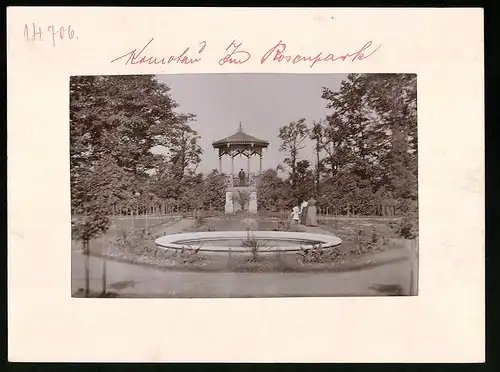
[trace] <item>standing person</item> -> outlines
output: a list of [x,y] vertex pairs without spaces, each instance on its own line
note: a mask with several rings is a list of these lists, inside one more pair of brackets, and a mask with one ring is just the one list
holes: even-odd
[[298,206],[294,206],[296,207],[293,207],[291,215],[292,219],[292,223],[295,225],[299,223],[300,217],[300,209]]
[[307,214],[308,204],[306,200],[305,199],[302,203],[300,208],[301,222],[302,225],[306,225],[307,221]]
[[317,211],[316,200],[312,197],[311,197],[308,202],[307,213],[307,225],[310,226],[317,226]]

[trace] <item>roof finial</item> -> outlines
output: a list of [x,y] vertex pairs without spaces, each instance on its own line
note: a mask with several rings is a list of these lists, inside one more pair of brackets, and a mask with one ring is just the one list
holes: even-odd
[[242,124],[240,120],[239,127],[239,132],[243,131],[242,130]]

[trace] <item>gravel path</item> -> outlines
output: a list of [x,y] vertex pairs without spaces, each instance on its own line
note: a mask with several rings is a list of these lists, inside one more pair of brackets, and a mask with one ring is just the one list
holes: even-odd
[[[406,261],[388,264],[364,270],[340,273],[204,273],[161,271],[153,268],[111,261],[107,261],[107,282],[109,291],[118,293],[122,297],[271,297],[294,296],[368,296],[383,295],[379,288],[399,287],[404,294],[408,292],[409,280],[409,267]],[[80,255],[74,255],[72,271],[72,289],[74,294],[79,288],[84,288],[84,258]],[[103,259],[90,257],[90,283],[91,291],[99,292],[101,287]]]

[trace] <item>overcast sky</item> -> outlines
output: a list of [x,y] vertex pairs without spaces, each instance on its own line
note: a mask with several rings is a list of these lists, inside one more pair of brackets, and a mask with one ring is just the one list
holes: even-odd
[[[269,146],[263,157],[263,169],[274,168],[283,161],[284,155],[279,152],[280,142],[278,136],[279,128],[303,117],[311,124],[313,120],[319,120],[325,117],[328,112],[325,100],[321,99],[322,87],[338,90],[341,82],[348,74],[184,74],[182,75],[157,75],[159,80],[171,87],[171,96],[180,105],[176,111],[195,114],[198,119],[192,125],[193,129],[197,130],[201,138],[200,144],[203,149],[202,161],[198,170],[205,173],[218,168],[217,152],[211,146],[212,142],[228,136],[236,132],[241,121],[244,132],[270,142]],[[313,161],[313,147],[308,145],[301,153],[302,158]],[[242,168],[246,171],[246,159],[238,156],[235,160],[235,170]],[[257,156],[251,163],[251,171],[258,171],[259,164]],[[230,172],[230,159],[223,159],[223,171]]]

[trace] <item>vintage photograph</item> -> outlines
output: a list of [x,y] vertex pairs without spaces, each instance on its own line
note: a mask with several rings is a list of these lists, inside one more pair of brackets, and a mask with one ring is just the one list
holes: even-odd
[[72,76],[69,81],[70,111],[71,249],[71,288],[73,297],[136,298],[348,297],[357,296],[418,296],[418,183],[417,74],[332,74],[218,74]]

